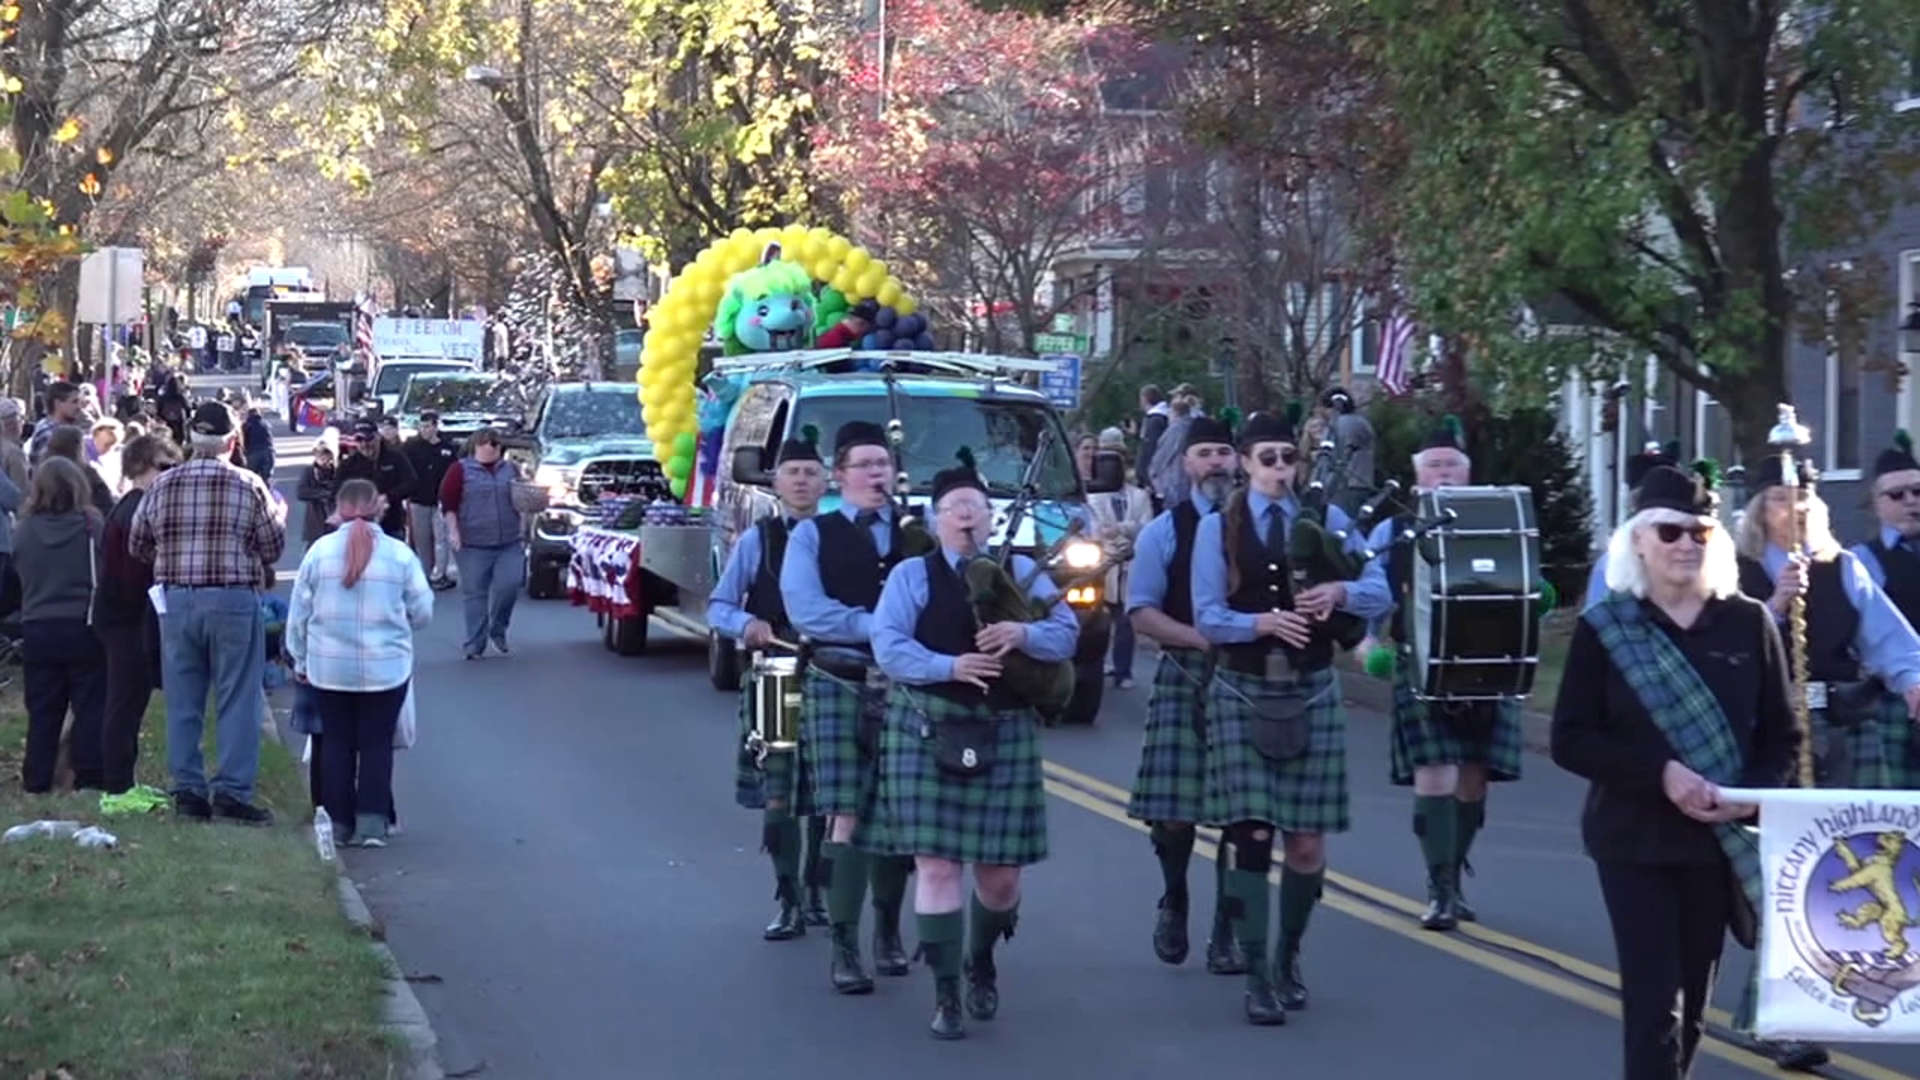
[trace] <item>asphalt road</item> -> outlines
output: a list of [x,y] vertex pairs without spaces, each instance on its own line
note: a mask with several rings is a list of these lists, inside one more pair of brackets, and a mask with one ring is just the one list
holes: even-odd
[[[1030,873],[1019,936],[1001,950],[1001,1017],[955,1045],[929,1040],[930,977],[920,968],[866,998],[838,998],[826,987],[826,935],[772,945],[759,938],[773,903],[755,815],[731,803],[733,702],[706,683],[702,648],[655,626],[655,652],[627,660],[602,649],[592,615],[559,602],[521,602],[509,659],[460,660],[458,594],[444,594],[418,657],[421,745],[400,756],[396,785],[404,833],[388,850],[349,852],[347,862],[435,1023],[449,1073],[497,1078],[833,1078],[911,1074],[920,1080],[972,1079],[981,1067],[1158,1080],[1179,1069],[1248,1070],[1279,1060],[1305,1071],[1367,1077],[1618,1077],[1611,946],[1592,874],[1573,828],[1581,790],[1543,758],[1530,758],[1527,780],[1497,789],[1469,888],[1484,922],[1453,936],[1422,933],[1411,919],[1424,886],[1404,792],[1386,783],[1385,720],[1356,709],[1350,719],[1356,830],[1332,841],[1332,887],[1307,942],[1313,1007],[1283,1029],[1252,1029],[1241,1020],[1241,980],[1205,975],[1198,953],[1177,969],[1157,962],[1147,941],[1159,879],[1144,832],[1124,817],[1147,689],[1113,694],[1097,728],[1054,731],[1047,740],[1053,858]],[[1920,1049],[1861,1049],[1826,1074],[1876,1080],[1920,1075]],[[1712,1080],[1775,1072],[1764,1060],[1716,1040],[1694,1075]],[[1195,860],[1195,898],[1211,896],[1210,869]]]

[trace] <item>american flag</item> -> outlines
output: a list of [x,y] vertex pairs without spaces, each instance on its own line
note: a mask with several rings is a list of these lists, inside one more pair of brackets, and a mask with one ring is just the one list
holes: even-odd
[[1410,382],[1416,327],[1412,320],[1401,314],[1395,314],[1386,322],[1377,369],[1377,378],[1383,389],[1391,396],[1398,396],[1406,391]]
[[364,294],[358,299],[354,329],[354,350],[357,357],[364,360],[371,360],[373,351],[373,322],[379,312],[371,294]]

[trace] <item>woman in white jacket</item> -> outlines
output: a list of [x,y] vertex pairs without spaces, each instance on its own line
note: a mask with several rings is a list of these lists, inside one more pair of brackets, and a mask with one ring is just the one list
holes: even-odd
[[[1133,542],[1153,517],[1152,499],[1145,490],[1128,483],[1120,492],[1090,496],[1090,507],[1096,528],[1096,535],[1108,548],[1122,553],[1108,574],[1106,585],[1106,600],[1113,617],[1111,674],[1118,689],[1129,689],[1132,684],[1132,665],[1136,644],[1134,630],[1124,611],[1128,568]],[[1100,433],[1096,451],[1125,454],[1125,435],[1117,428],[1108,428]],[[1095,449],[1087,448],[1081,466],[1084,474],[1090,477]]]
[[304,554],[292,592],[285,642],[298,679],[313,687],[322,727],[322,804],[344,843],[367,847],[384,846],[387,840],[395,731],[413,674],[414,631],[430,622],[435,597],[412,547],[383,533],[378,524],[386,506],[371,482],[357,479],[343,483],[336,496],[341,527],[316,541]]

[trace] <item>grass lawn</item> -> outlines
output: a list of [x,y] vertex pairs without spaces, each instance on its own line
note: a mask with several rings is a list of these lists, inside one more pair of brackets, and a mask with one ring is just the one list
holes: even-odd
[[1528,708],[1543,713],[1551,713],[1557,698],[1567,652],[1573,630],[1578,620],[1579,612],[1572,609],[1561,609],[1548,616],[1542,624],[1540,662],[1533,690],[1527,701]]
[[[280,818],[272,829],[178,822],[169,814],[107,818],[98,812],[98,795],[25,796],[18,785],[25,729],[17,688],[0,693],[0,828],[43,818],[99,824],[120,838],[115,850],[80,849],[69,840],[39,839],[0,846],[0,1077],[71,1076],[76,1080],[183,1080],[187,1078],[384,1078],[398,1075],[399,1049],[381,1027],[385,972],[362,934],[346,921],[339,906],[334,868],[317,860],[303,819],[308,809],[302,766],[271,740],[264,743],[257,798]],[[157,697],[143,730],[140,780],[166,788],[164,715]]]

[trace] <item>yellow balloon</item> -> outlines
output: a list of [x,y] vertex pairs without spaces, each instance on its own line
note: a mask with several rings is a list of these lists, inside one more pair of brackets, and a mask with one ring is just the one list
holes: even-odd
[[857,280],[852,270],[843,265],[833,273],[830,284],[834,289],[844,294],[852,294]]
[[872,264],[872,255],[863,248],[855,248],[847,253],[843,260],[843,265],[857,275],[864,273],[868,266]]
[[904,294],[898,302],[892,305],[899,315],[910,315],[916,312],[919,304],[910,296]]
[[873,259],[868,266],[868,271],[876,272],[879,278],[882,283],[890,279],[890,272],[885,262],[878,259]]
[[876,298],[881,305],[891,307],[897,307],[902,297],[902,290],[898,283],[890,279],[878,289]]
[[736,243],[742,240],[750,240],[752,236],[752,231],[742,227],[733,230],[728,236],[728,240]]
[[838,262],[831,256],[823,254],[816,258],[809,268],[810,275],[817,281],[824,282],[830,282],[839,266]]
[[874,297],[885,280],[884,275],[878,272],[870,265],[864,272],[860,273],[856,281],[854,292],[861,298]]
[[826,246],[827,257],[837,262],[844,260],[853,248],[852,243],[844,237],[835,235],[830,238]]
[[816,226],[807,230],[807,234],[817,247],[824,249],[831,241],[834,235],[832,231],[823,227]]

